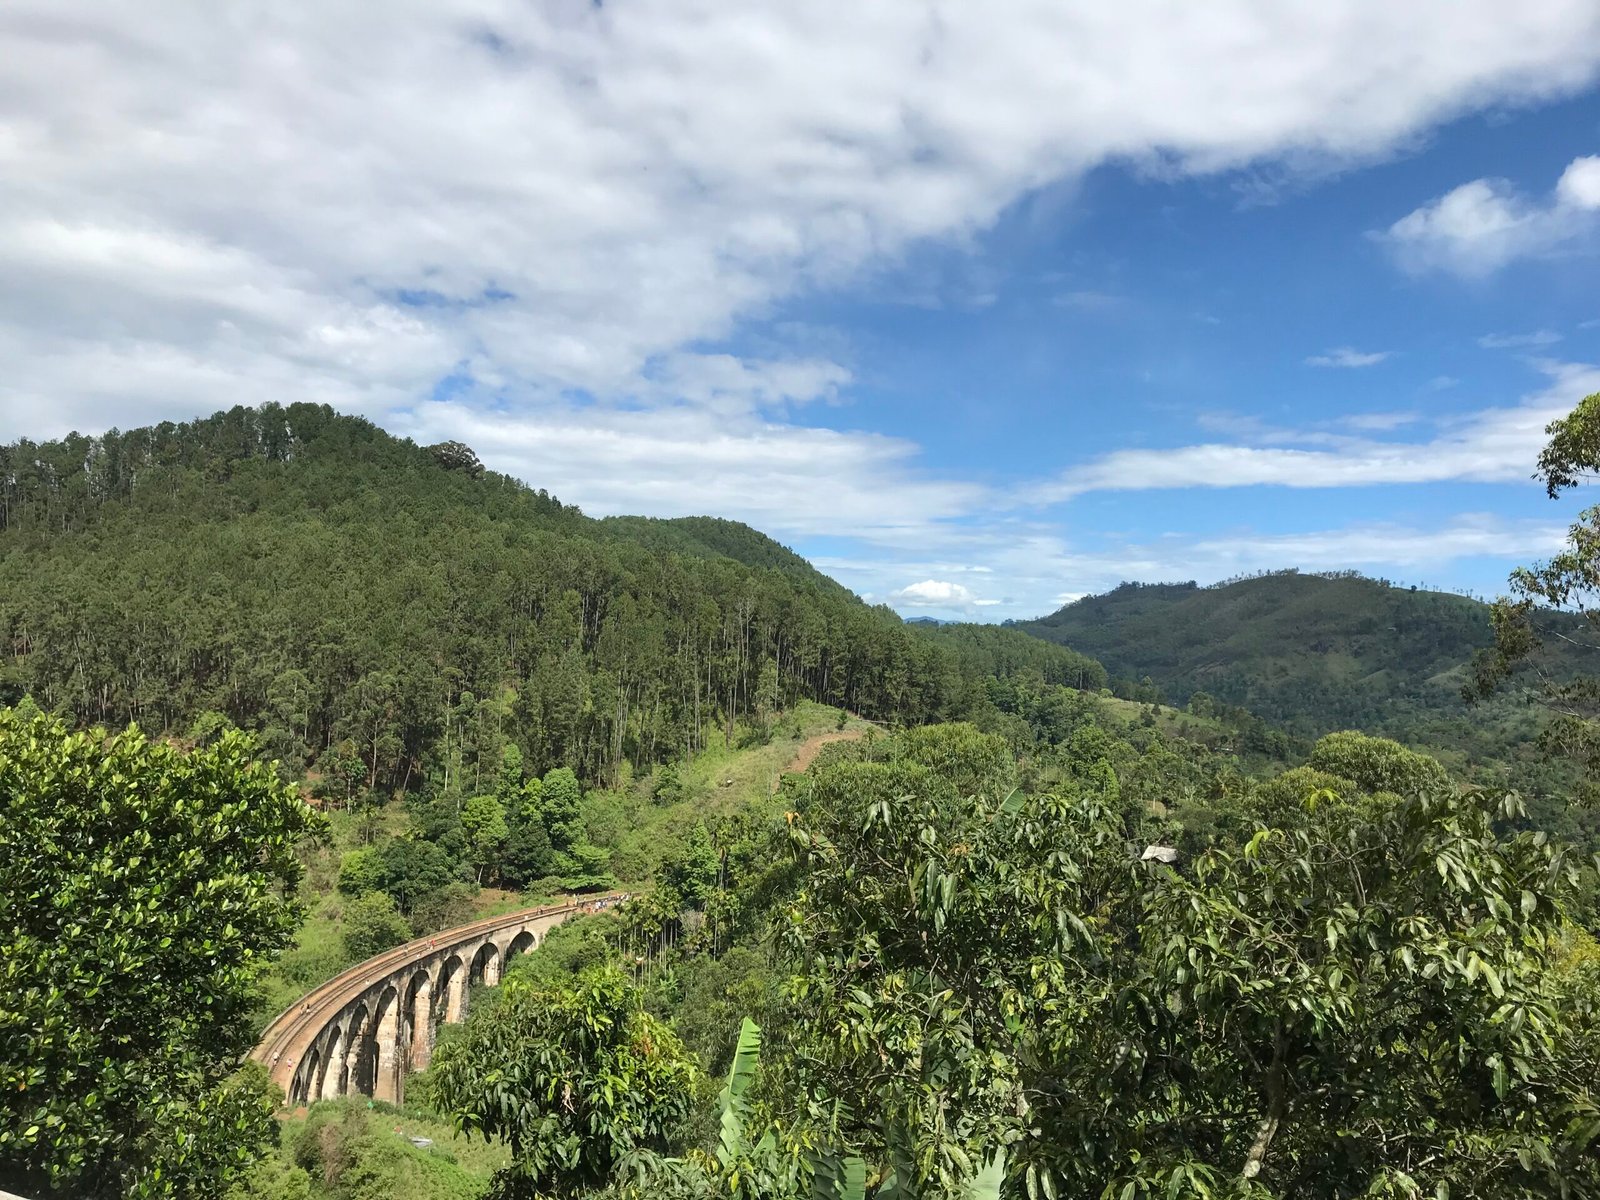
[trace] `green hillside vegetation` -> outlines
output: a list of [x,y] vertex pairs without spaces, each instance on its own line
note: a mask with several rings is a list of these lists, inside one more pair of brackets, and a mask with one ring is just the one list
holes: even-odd
[[230,1200],[267,1196],[298,1200],[473,1200],[482,1195],[487,1180],[512,1160],[506,1145],[469,1138],[436,1113],[415,1106],[402,1108],[357,1097],[319,1103],[311,1113],[284,1117],[279,1132],[281,1151],[262,1159],[229,1193]]
[[734,521],[591,520],[544,493],[484,470],[466,446],[419,447],[321,406],[234,409],[197,422],[0,448],[0,700],[53,711],[77,726],[136,724],[183,746],[205,747],[237,725],[332,817],[328,841],[304,848],[306,925],[257,988],[257,1023],[346,966],[403,939],[566,892],[650,882],[667,848],[772,790],[800,738],[864,724],[843,707],[892,724],[987,712],[989,675],[1103,681],[1104,673],[1072,651],[992,628],[945,647],[923,637],[888,611],[869,607],[776,542]]
[[[651,888],[662,880],[663,864],[692,844],[716,844],[738,833],[756,812],[764,812],[799,751],[815,742],[882,736],[880,727],[837,709],[803,700],[777,717],[766,740],[742,726],[733,745],[715,743],[686,762],[666,764],[608,787],[580,789],[574,826],[580,846],[604,865],[598,876],[579,876],[550,851],[540,874],[516,871],[506,856],[515,851],[509,826],[498,858],[474,858],[461,810],[425,788],[388,803],[328,813],[326,838],[301,847],[305,875],[299,894],[307,915],[294,943],[261,979],[255,1011],[258,1027],[307,991],[362,959],[413,937],[545,901],[575,887]],[[1038,779],[1046,776],[1055,748],[1079,738],[1098,746],[1099,727],[1122,735],[1100,748],[1128,791],[1159,816],[1195,797],[1224,792],[1243,764],[1232,753],[1233,732],[1221,724],[1165,708],[1147,718],[1149,707],[1040,683],[994,681],[973,713],[979,724],[1004,736]],[[532,781],[515,765],[516,785],[504,781],[504,762],[487,799],[526,793]],[[822,750],[825,759],[841,751],[833,745]]]
[[[329,814],[329,836],[301,848],[306,870],[300,897],[308,914],[295,942],[261,979],[256,1013],[259,1026],[307,991],[353,964],[400,942],[488,916],[542,903],[570,889],[615,886],[647,889],[659,876],[663,861],[711,831],[736,823],[776,792],[783,773],[810,739],[859,736],[875,730],[874,725],[827,706],[803,702],[781,715],[767,741],[741,729],[743,745],[712,746],[686,763],[666,765],[608,788],[580,789],[575,821],[581,852],[594,855],[604,870],[588,878],[559,873],[565,864],[550,850],[543,875],[514,870],[512,833],[521,831],[522,814],[513,812],[497,857],[475,857],[465,822],[470,804],[457,813],[423,791],[381,807]],[[519,774],[515,790],[526,795],[531,780]],[[484,798],[495,802],[508,785],[497,777],[497,791]]]
[[[137,723],[154,734],[200,736],[220,719],[260,733],[266,750],[340,804],[431,784],[461,793],[480,790],[513,743],[536,775],[565,766],[590,785],[694,754],[807,698],[886,722],[913,723],[962,715],[968,696],[962,659],[858,599],[761,534],[727,521],[594,521],[546,494],[483,469],[467,446],[419,447],[320,405],[234,409],[192,422],[0,449],[0,701],[33,700],[80,723]],[[1077,655],[1061,649],[1033,654],[1035,664],[1077,663]]]
[[[1323,739],[1290,770],[1245,777],[1232,759],[1170,735],[1116,704],[1072,692],[1062,738],[1022,752],[968,724],[879,733],[828,745],[806,776],[787,776],[775,798],[758,789],[738,818],[678,843],[660,865],[652,892],[616,913],[572,921],[508,968],[505,980],[438,1049],[408,1117],[339,1103],[312,1108],[310,1127],[348,1129],[354,1152],[309,1154],[300,1122],[286,1124],[281,1149],[250,1178],[252,1196],[323,1198],[422,1194],[411,1181],[440,1168],[395,1135],[451,1118],[510,1161],[475,1158],[436,1138],[460,1166],[447,1185],[484,1195],[789,1200],[816,1197],[1176,1196],[1431,1195],[1492,1198],[1596,1195],[1594,1077],[1600,1065],[1600,954],[1568,916],[1593,917],[1573,865],[1553,842],[1503,829],[1507,800],[1457,787],[1439,765],[1394,743],[1347,733]],[[1151,837],[1180,847],[1179,869],[1136,861]]]
[[[1136,725],[1152,725],[1167,736],[1179,738],[1215,749],[1228,750],[1238,741],[1237,729],[1214,717],[1159,704],[1147,704],[1108,695],[1097,698],[1095,707],[1102,721],[1109,727],[1125,731]],[[1305,745],[1290,741],[1290,745]]]
[[1007,628],[966,623],[907,622],[920,637],[947,652],[960,666],[965,677],[970,680],[982,680],[990,677],[1009,678],[1032,672],[1045,683],[1093,692],[1103,690],[1110,680],[1106,668],[1092,657],[1077,654],[1045,660],[1040,658],[1029,636]]
[[753,568],[776,571],[802,582],[849,596],[847,589],[815,569],[808,561],[769,537],[742,523],[714,517],[654,518],[631,516],[614,516],[599,521],[599,533],[614,540],[644,546],[654,551],[707,559],[726,558]]
[[[1569,528],[1565,546],[1549,559],[1516,569],[1510,577],[1508,591],[1492,608],[1495,646],[1477,656],[1467,694],[1482,700],[1513,688],[1546,714],[1537,745],[1540,751],[1569,763],[1582,774],[1577,798],[1592,807],[1600,807],[1600,689],[1595,674],[1600,605],[1600,506],[1589,506]],[[1550,439],[1540,457],[1536,475],[1551,500],[1600,476],[1600,396],[1599,392],[1582,400],[1571,413],[1545,427]],[[1574,667],[1560,671],[1549,670],[1553,650]]]

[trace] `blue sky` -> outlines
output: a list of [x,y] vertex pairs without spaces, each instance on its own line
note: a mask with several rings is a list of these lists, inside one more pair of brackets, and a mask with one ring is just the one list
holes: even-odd
[[[1475,114],[1437,127],[1402,157],[1282,186],[1242,173],[1213,179],[1158,179],[1119,165],[1096,170],[1068,198],[1024,197],[985,233],[960,247],[930,249],[858,292],[808,297],[774,319],[852,331],[851,418],[870,430],[916,437],[931,467],[1003,487],[1128,449],[1177,450],[1200,443],[1301,446],[1333,434],[1423,446],[1471,414],[1550,389],[1556,370],[1600,361],[1600,291],[1593,231],[1490,270],[1413,265],[1381,233],[1419,206],[1473,179],[1494,178],[1529,199],[1548,191],[1573,160],[1600,148],[1600,93],[1589,89],[1573,99],[1524,111]],[[1527,443],[1506,443],[1506,479],[1377,482],[1348,487],[1231,486],[1225,469],[1208,486],[1101,491],[1024,511],[1074,533],[1077,546],[1114,558],[1120,545],[1236,540],[1240,568],[1344,566],[1493,595],[1512,566],[1547,552],[1578,504],[1552,504],[1533,482]],[[1386,544],[1386,525],[1421,534],[1461,525],[1494,529],[1491,553]],[[1128,578],[1217,577],[1226,559],[1164,562],[1130,568]],[[1295,537],[1373,527],[1325,551],[1314,539],[1298,554]],[[833,542],[817,544],[846,579],[851,571]],[[1100,590],[1110,576],[1102,572],[1061,592]]]
[[991,619],[1032,616],[1125,579],[1215,579],[1268,567],[1341,568],[1492,594],[1513,565],[1550,554],[1584,498],[1552,503],[1529,478],[1545,423],[1600,386],[1600,11],[1588,0],[1327,0],[1314,4],[1044,3],[731,6],[706,0],[524,3],[472,0],[237,15],[174,5],[165,20],[98,5],[22,2],[0,19],[0,168],[8,182],[0,203],[0,438],[128,426],[265,400],[320,399],[420,441],[463,438],[490,463],[596,513],[724,514],[770,532],[864,595],[910,614]]

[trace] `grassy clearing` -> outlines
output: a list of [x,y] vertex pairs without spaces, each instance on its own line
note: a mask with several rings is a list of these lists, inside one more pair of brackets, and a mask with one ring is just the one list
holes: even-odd
[[[761,745],[750,730],[738,727],[731,747],[718,739],[687,762],[676,765],[680,794],[672,802],[663,802],[656,792],[662,771],[634,779],[628,787],[591,793],[586,800],[586,827],[590,841],[613,850],[612,871],[627,886],[648,885],[666,851],[679,845],[696,823],[734,815],[770,798],[782,773],[807,739],[839,729],[839,709],[804,701],[778,719],[771,740]],[[867,722],[846,716],[845,729],[864,730],[873,727]]]
[[[772,740],[766,745],[724,748],[719,742],[698,754],[680,773],[683,780],[701,787],[712,802],[729,801],[736,808],[740,801],[775,792],[779,778],[808,738],[838,730],[840,711],[835,708],[803,700],[798,706],[778,721]],[[844,729],[862,732],[876,727],[867,721],[847,716]]]
[[242,1200],[246,1197],[279,1200],[466,1200],[480,1196],[494,1171],[510,1163],[510,1151],[502,1142],[467,1138],[434,1113],[410,1106],[400,1108],[358,1096],[317,1104],[308,1112],[281,1121],[279,1148],[229,1194],[228,1200]]
[[[1162,706],[1156,714],[1156,724],[1162,733],[1209,745],[1214,745],[1236,736],[1232,730],[1214,719],[1199,717],[1182,710]],[[1113,727],[1132,727],[1140,721],[1149,706],[1141,703],[1102,695],[1095,700],[1098,715]]]

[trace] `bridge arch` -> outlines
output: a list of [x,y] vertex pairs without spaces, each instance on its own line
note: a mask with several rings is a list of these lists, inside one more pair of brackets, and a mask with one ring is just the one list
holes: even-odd
[[364,997],[355,1003],[348,1019],[343,1077],[345,1092],[362,1091],[364,1086],[368,1088],[371,1014],[369,1003]]
[[476,950],[471,960],[469,971],[469,985],[497,986],[500,975],[500,949],[492,940],[486,940]]
[[504,957],[507,964],[514,957],[536,948],[539,943],[536,934],[530,930],[522,930],[515,934],[510,940],[505,948]]
[[433,983],[429,968],[425,965],[418,968],[411,977],[406,986],[401,1012],[400,1040],[404,1051],[406,1066],[409,1070],[424,1070],[430,1061],[434,1035],[434,1026],[432,1010]]
[[317,1080],[320,1079],[321,1052],[313,1046],[304,1064],[298,1078],[297,1093],[290,1098],[303,1103],[310,1101]]
[[370,1089],[362,1088],[363,1093],[395,1103],[400,1099],[400,1080],[403,1064],[400,1055],[399,1033],[401,997],[396,986],[391,982],[380,994],[372,1030],[372,1043]]

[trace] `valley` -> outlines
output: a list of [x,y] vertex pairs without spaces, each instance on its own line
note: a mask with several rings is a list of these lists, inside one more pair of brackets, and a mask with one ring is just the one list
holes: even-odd
[[[1482,1141],[1449,1180],[1580,1177],[1589,1143],[1547,1103],[1588,1104],[1588,1083],[1542,1062],[1534,1033],[1500,1027],[1509,1004],[1540,1018],[1576,1061],[1591,1061],[1597,827],[1574,793],[1584,765],[1553,753],[1534,688],[1582,681],[1577,615],[1539,610],[1549,642],[1519,647],[1500,690],[1463,698],[1500,646],[1486,605],[1355,576],[1278,572],[1214,586],[1129,584],[1027,623],[910,622],[861,600],[774,541],[734,521],[590,517],[481,466],[466,445],[421,447],[319,406],[289,405],[88,439],[5,447],[0,532],[0,783],[34,806],[11,826],[6,894],[45,897],[57,871],[81,902],[35,906],[7,961],[42,963],[30,1059],[58,1055],[89,1090],[29,1111],[35,1155],[55,1128],[81,1139],[78,1178],[117,1167],[154,1087],[169,1115],[142,1124],[140,1155],[242,1199],[413,1200],[447,1196],[709,1197],[760,1177],[761,1198],[893,1196],[894,1160],[944,1147],[922,1177],[941,1196],[1022,1171],[1063,1195],[1108,1186],[1180,1195],[1189,1171],[1253,1155],[1254,1111],[1282,1085],[1275,1058],[1292,1042],[1303,1095],[1335,1095],[1360,1137],[1444,1110],[1455,1124],[1428,1147],[1538,1121],[1551,1162],[1537,1167]],[[1327,1175],[1368,1179],[1349,1138],[1312,1108],[1283,1116],[1269,1173],[1286,1196]],[[49,1030],[78,1027],[110,977],[129,1012],[164,1004],[162,1050],[114,1035],[57,1045]],[[77,904],[112,913],[88,959],[146,964],[85,982],[27,948],[84,932]],[[194,1119],[213,1105],[234,1113],[226,1139],[187,1159]],[[819,1097],[873,1097],[817,1123]],[[1524,1094],[1496,1083],[1514,1057],[1531,1082]],[[1441,1074],[1465,1035],[1485,1056]],[[141,1088],[109,1068],[121,1056],[147,1065]],[[40,1169],[18,1178],[42,1194],[64,1186]],[[1027,1132],[1036,1105],[1061,1134]],[[235,847],[214,868],[198,845]],[[1391,1059],[1396,1035],[1420,1056]]]

